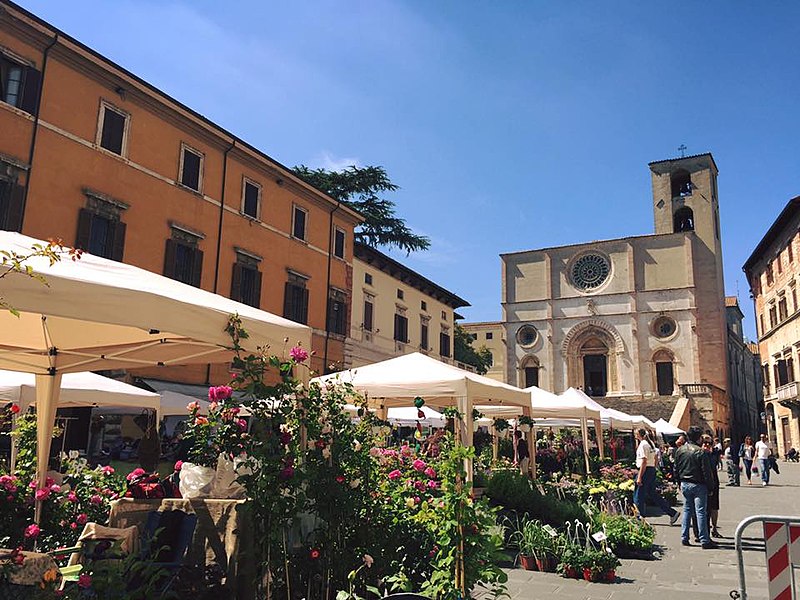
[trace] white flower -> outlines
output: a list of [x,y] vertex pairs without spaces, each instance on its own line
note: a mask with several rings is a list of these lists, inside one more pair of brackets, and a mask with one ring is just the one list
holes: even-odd
[[361,484],[360,479],[351,480],[349,484],[352,489],[356,489]]
[[362,446],[361,442],[357,439],[354,439],[354,450],[358,452],[359,451],[360,451]]
[[331,454],[330,448],[326,446],[326,447],[322,449],[322,454],[323,458],[327,459],[330,458]]
[[76,450],[72,450],[68,452],[69,459],[73,460],[78,458],[79,456],[79,452]]
[[363,561],[365,565],[370,569],[374,561],[373,557],[372,557],[368,554],[364,554],[362,558]]

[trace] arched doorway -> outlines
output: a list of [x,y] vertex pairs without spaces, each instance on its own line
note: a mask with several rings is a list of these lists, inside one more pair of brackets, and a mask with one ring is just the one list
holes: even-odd
[[563,340],[562,351],[567,363],[567,385],[583,389],[586,393],[597,397],[601,397],[620,390],[620,377],[619,370],[625,350],[622,338],[613,326],[602,319],[590,319],[579,323],[572,327]]
[[655,388],[659,396],[673,396],[675,387],[674,358],[671,352],[665,349],[661,349],[655,353],[653,357],[655,385]]
[[540,364],[537,357],[533,356],[527,356],[520,362],[519,373],[519,384],[522,389],[533,386],[540,387],[539,376]]
[[583,389],[589,396],[598,397],[604,397],[607,393],[609,388],[608,384],[609,380],[608,371],[608,355],[609,349],[605,342],[599,337],[595,336],[591,336],[581,345],[579,353],[580,355],[583,374]]

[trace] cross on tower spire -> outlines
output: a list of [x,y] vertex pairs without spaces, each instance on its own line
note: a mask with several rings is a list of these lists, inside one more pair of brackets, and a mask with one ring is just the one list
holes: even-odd
[[686,145],[685,144],[681,144],[678,148],[681,154],[681,158],[685,157],[685,152],[687,149]]

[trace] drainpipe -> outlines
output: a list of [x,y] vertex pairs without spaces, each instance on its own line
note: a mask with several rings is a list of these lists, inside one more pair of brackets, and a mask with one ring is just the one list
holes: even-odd
[[59,37],[58,33],[56,33],[51,43],[45,49],[43,53],[40,87],[37,100],[28,162],[29,168],[24,189],[22,213],[20,230],[23,229],[22,225],[24,221],[26,210],[28,192],[33,170],[33,162],[40,118],[40,114],[45,80],[45,76],[49,53],[52,48],[57,44]]
[[[215,256],[215,269],[213,285],[213,292],[217,294],[218,288],[219,274],[220,268],[221,246],[223,226],[227,172],[228,153],[235,147],[236,140],[234,138],[224,152],[223,157],[223,165],[218,225],[217,240]],[[206,384],[210,385],[211,364],[208,364],[206,370]]]
[[329,214],[329,245],[327,261],[327,270],[326,293],[325,304],[326,302],[325,321],[325,337],[323,357],[323,374],[327,373],[328,361],[328,356],[330,333],[329,327],[330,315],[330,305],[328,298],[330,293],[331,275],[331,271],[334,240],[333,214],[341,208],[341,202],[337,201],[336,207],[331,210]]

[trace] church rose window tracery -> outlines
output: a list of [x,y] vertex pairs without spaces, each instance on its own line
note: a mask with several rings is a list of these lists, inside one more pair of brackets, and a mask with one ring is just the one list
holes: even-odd
[[675,332],[677,328],[675,321],[669,317],[663,316],[656,319],[653,323],[653,332],[656,337],[660,339],[665,339],[671,337]]
[[517,340],[520,345],[524,347],[530,347],[534,345],[537,339],[538,335],[536,328],[531,325],[523,325],[517,332]]
[[600,286],[607,280],[610,273],[610,263],[605,257],[599,254],[592,253],[581,256],[573,264],[570,272],[573,285],[580,290],[589,291],[596,289]]

